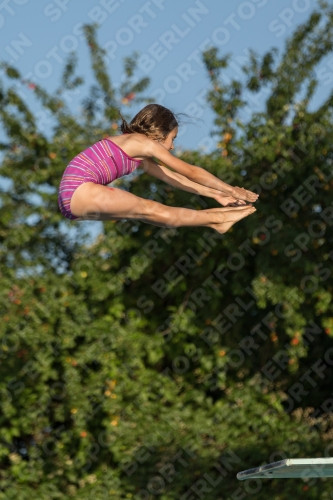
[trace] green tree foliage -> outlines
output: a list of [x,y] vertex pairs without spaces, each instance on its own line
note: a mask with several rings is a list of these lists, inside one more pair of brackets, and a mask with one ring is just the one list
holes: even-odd
[[[2,65],[4,76],[0,91],[2,124],[8,139],[0,145],[4,156],[0,173],[11,185],[0,192],[1,326],[0,499],[126,499],[201,499],[210,500],[240,498],[330,498],[331,484],[318,480],[259,481],[240,483],[235,479],[237,471],[281,458],[329,455],[331,434],[330,404],[333,330],[331,261],[332,122],[331,113],[332,95],[315,111],[309,105],[316,86],[314,69],[332,49],[333,10],[324,4],[292,35],[280,60],[273,51],[260,58],[253,53],[242,80],[224,84],[220,73],[229,62],[213,48],[203,55],[212,87],[207,97],[216,117],[214,133],[218,136],[218,149],[213,153],[186,152],[183,159],[202,166],[228,182],[261,192],[256,215],[242,221],[224,236],[201,228],[162,229],[131,221],[104,223],[104,232],[91,244],[86,244],[86,225],[64,220],[57,209],[57,189],[65,166],[74,155],[105,135],[116,132],[118,107],[133,100],[146,102],[142,95],[149,81],[134,83],[135,59],[125,60],[126,80],[118,96],[107,73],[93,27],[86,28],[96,82],[83,103],[83,115],[75,117],[66,104],[66,94],[84,82],[75,75],[75,55],[70,58],[59,89],[51,96],[31,82],[25,82],[55,122],[49,138],[15,87],[22,78],[15,68]],[[131,181],[131,192],[168,204],[201,209],[214,203],[139,175]],[[265,109],[244,120],[242,113],[248,94],[260,92],[265,96]]]

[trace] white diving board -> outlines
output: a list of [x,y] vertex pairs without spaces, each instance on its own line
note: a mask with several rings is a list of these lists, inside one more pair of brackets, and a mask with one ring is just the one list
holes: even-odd
[[257,478],[300,478],[304,479],[308,478],[329,477],[333,477],[333,458],[313,458],[311,459],[286,459],[281,461],[275,462],[240,472],[237,475],[237,479],[242,480]]

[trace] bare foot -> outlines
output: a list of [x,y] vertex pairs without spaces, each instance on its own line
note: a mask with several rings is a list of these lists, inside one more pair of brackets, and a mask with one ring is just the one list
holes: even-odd
[[223,211],[223,218],[224,222],[211,224],[209,227],[213,228],[218,232],[222,234],[228,231],[235,223],[249,215],[255,212],[257,210],[252,206],[248,206],[246,207],[236,207],[227,212]]
[[226,207],[242,206],[246,205],[246,201],[237,199],[231,196],[221,195],[217,195],[213,197],[215,198],[214,199],[223,206]]
[[250,202],[254,202],[258,200],[259,195],[251,191],[245,190],[247,189],[237,187],[233,187],[231,194],[234,197],[238,199],[243,200]]

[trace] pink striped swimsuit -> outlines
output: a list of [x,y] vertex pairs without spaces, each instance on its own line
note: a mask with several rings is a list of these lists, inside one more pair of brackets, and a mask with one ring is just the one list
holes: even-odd
[[67,219],[77,219],[77,217],[71,213],[70,204],[72,196],[77,187],[86,182],[92,182],[97,184],[106,185],[118,178],[133,172],[139,165],[141,161],[130,157],[117,145],[109,139],[102,139],[85,150],[73,158],[66,168],[62,177],[59,188],[58,203],[61,212]]

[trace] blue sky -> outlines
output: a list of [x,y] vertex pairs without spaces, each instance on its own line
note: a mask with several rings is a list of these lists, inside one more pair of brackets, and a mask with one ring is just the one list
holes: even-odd
[[[122,76],[122,59],[137,50],[140,54],[138,77],[149,76],[151,83],[146,94],[176,112],[186,112],[195,118],[201,118],[191,125],[184,126],[177,139],[177,146],[188,149],[200,148],[213,149],[216,139],[211,137],[213,114],[205,104],[204,98],[209,83],[200,56],[203,49],[210,46],[217,46],[221,54],[232,53],[230,66],[224,75],[235,77],[250,48],[261,54],[274,46],[282,51],[285,41],[299,24],[306,20],[316,6],[316,0],[237,0],[232,2],[212,0],[183,0],[178,2],[171,0],[79,0],[56,0],[40,2],[32,0],[5,0],[0,3],[0,28],[2,44],[2,59],[14,64],[23,75],[37,82],[50,91],[58,86],[61,73],[70,51],[75,49],[79,56],[78,74],[84,76],[88,84],[92,82],[89,52],[80,30],[83,24],[94,22],[99,23],[98,38],[100,45],[108,50],[108,72],[114,84],[119,86]],[[333,78],[333,55],[320,63],[321,84],[316,95],[317,102],[330,91]],[[260,94],[256,100],[249,99],[248,110],[258,110],[264,104],[265,96]],[[70,103],[74,112],[78,111],[80,98],[84,96],[84,91],[80,90]],[[33,107],[32,91],[24,87],[24,94]],[[138,110],[123,106],[123,111],[130,116]]]

